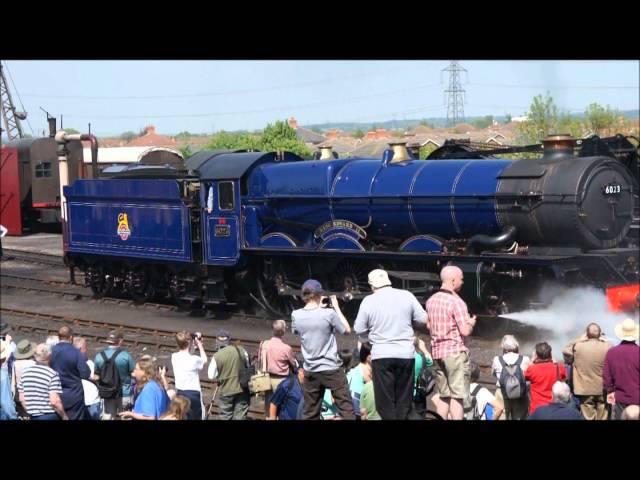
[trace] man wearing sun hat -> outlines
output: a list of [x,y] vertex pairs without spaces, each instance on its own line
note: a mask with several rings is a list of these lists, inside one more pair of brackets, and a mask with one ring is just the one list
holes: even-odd
[[628,405],[640,405],[640,347],[638,346],[639,326],[632,318],[627,318],[615,327],[615,332],[622,342],[617,346],[609,349],[605,358],[603,375],[604,387],[607,393],[607,402],[613,405],[613,419],[617,420],[621,418],[622,413]]
[[[15,385],[17,386],[21,378],[23,372],[26,368],[36,364],[34,357],[36,344],[27,339],[23,339],[17,343],[17,346],[14,354],[15,358],[14,367],[14,371]],[[18,401],[16,401],[16,407],[20,416],[26,416],[26,412]],[[17,398],[16,392],[14,392],[14,397]]]

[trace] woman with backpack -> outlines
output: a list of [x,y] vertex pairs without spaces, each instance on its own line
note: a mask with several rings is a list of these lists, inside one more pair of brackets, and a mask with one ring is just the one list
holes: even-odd
[[136,381],[137,397],[132,411],[121,412],[119,416],[124,419],[131,418],[137,420],[157,420],[163,413],[167,411],[169,404],[169,399],[167,394],[157,373],[157,370],[153,361],[147,358],[141,358],[137,362],[132,374]]
[[[527,369],[530,363],[529,357],[519,354],[519,343],[513,335],[505,335],[502,340],[501,346],[503,354],[499,356],[495,356],[492,363],[492,374],[497,380],[497,388],[495,396],[498,402],[504,405],[504,411],[507,420],[523,420],[527,418],[529,403],[526,381],[524,379],[524,373]],[[504,373],[514,377],[522,387],[518,393],[513,389],[505,395],[507,385],[501,386],[501,379],[507,381],[503,377],[503,369],[505,365],[507,367]],[[498,415],[495,419],[500,419]]]
[[472,361],[470,364],[470,383],[471,405],[471,420],[497,420],[501,415],[503,410],[503,406],[489,390],[478,383],[480,376],[480,369],[478,364]]

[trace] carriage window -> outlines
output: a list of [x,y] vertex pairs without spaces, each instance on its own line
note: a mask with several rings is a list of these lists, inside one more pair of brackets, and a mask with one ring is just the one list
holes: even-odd
[[220,182],[218,185],[218,201],[220,210],[234,210],[234,189],[233,182]]
[[42,162],[35,166],[35,177],[38,178],[51,177],[52,175],[51,162]]

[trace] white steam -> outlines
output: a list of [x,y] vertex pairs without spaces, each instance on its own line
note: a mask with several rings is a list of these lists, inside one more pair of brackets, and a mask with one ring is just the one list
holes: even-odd
[[[552,346],[552,352],[554,359],[561,360],[564,346],[584,333],[588,324],[593,322],[598,324],[608,340],[614,345],[620,342],[615,335],[614,327],[623,321],[626,315],[618,313],[613,313],[608,310],[606,297],[603,291],[590,287],[568,289],[556,296],[547,308],[543,309],[511,313],[501,316],[543,329],[549,330],[550,334],[541,332],[540,336],[534,343],[546,341]],[[532,347],[520,351],[526,355],[530,355]]]

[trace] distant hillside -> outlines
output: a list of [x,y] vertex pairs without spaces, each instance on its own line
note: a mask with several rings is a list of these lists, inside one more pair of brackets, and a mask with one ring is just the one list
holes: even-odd
[[[391,120],[376,122],[359,123],[355,122],[333,122],[318,124],[303,125],[304,128],[321,130],[322,132],[332,129],[338,129],[342,131],[354,131],[359,129],[365,132],[375,127],[389,130],[414,128],[424,121],[437,128],[442,128],[447,126],[447,122],[446,118],[439,117],[435,118],[408,119],[398,120]],[[640,110],[627,110],[619,112],[624,116],[631,119],[638,119],[640,116]],[[485,116],[471,116],[465,118],[465,123],[471,123],[477,120],[481,120]],[[494,120],[504,124],[506,117],[502,115],[494,116]],[[585,113],[575,113],[570,116],[576,118],[583,118]]]

